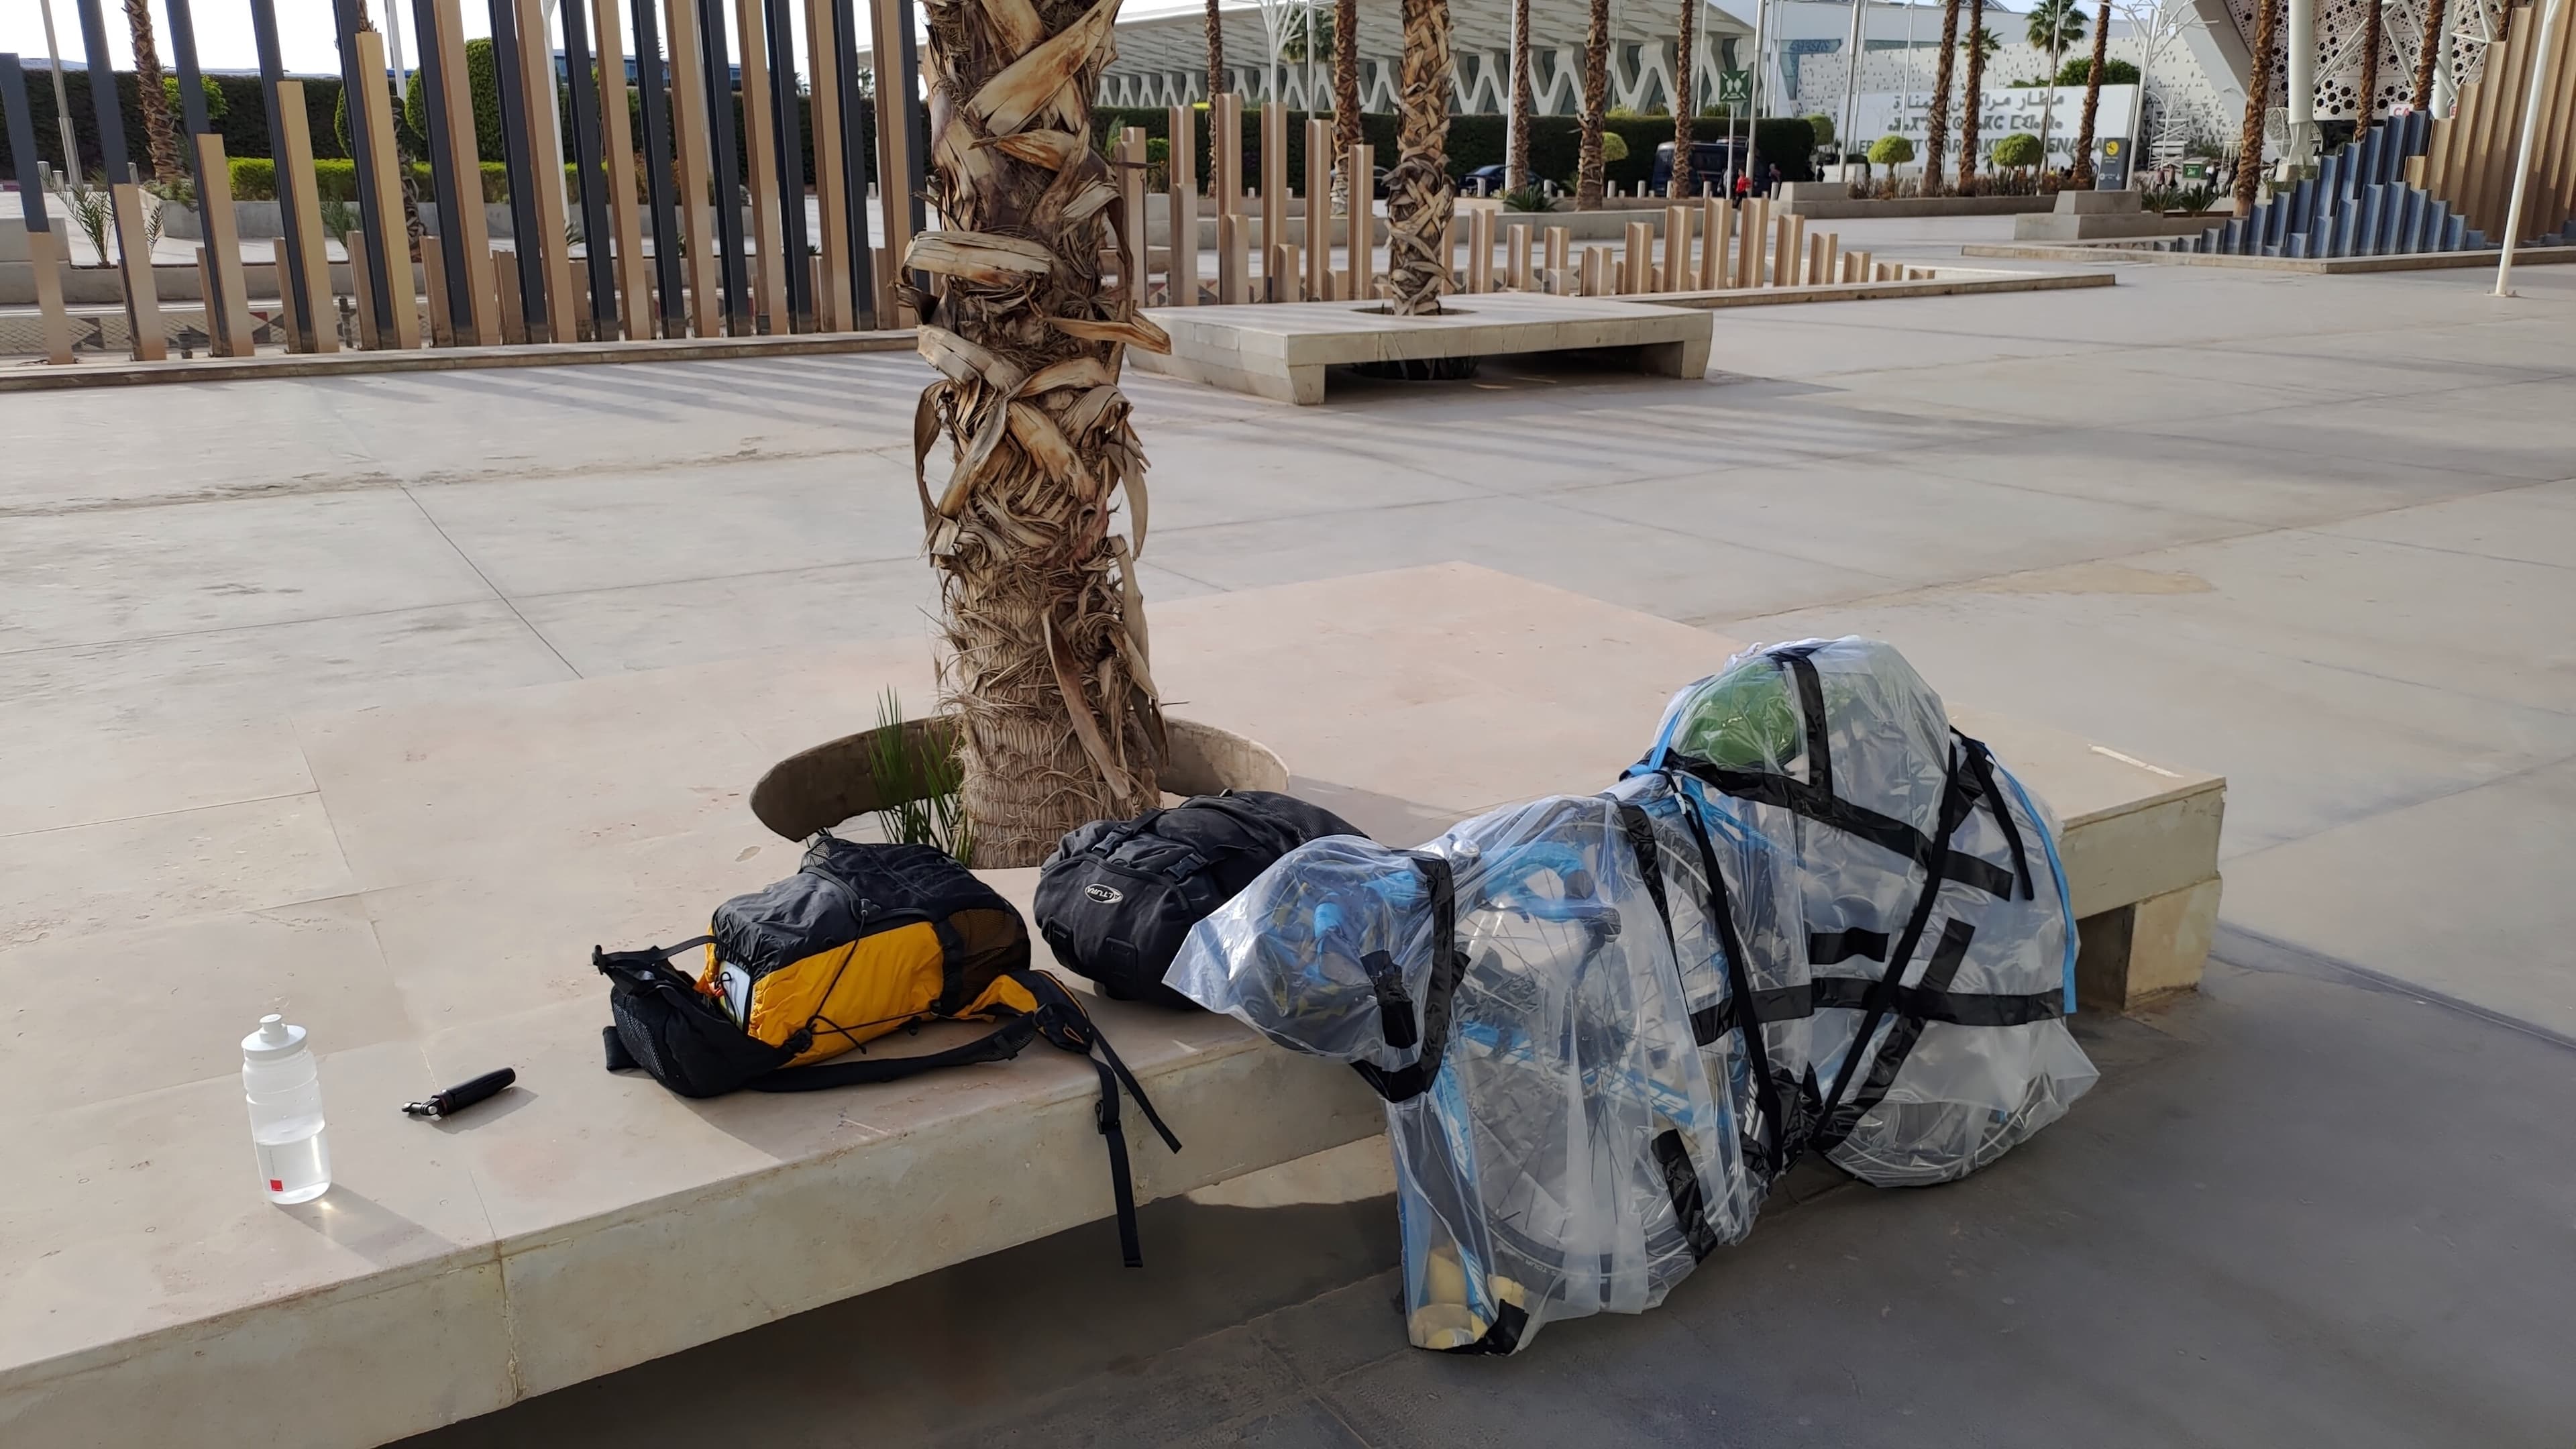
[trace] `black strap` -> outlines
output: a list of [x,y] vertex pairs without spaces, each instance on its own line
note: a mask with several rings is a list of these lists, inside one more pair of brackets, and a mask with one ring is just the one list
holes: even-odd
[[[1741,1035],[1752,1073],[1757,1107],[1762,1117],[1761,1153],[1775,1174],[1785,1166],[1788,1127],[1770,1064],[1758,999],[1750,980],[1748,959],[1731,906],[1731,899],[1712,845],[1697,808],[1674,782],[1675,793],[1682,796],[1684,820],[1699,853],[1707,883],[1706,907],[1724,953],[1729,980],[1729,999],[1726,1013]],[[1720,1036],[1726,1024],[1715,1006],[1692,1014],[1695,1041],[1704,1046]]]
[[1679,1130],[1668,1129],[1654,1138],[1651,1144],[1676,1213],[1676,1219],[1695,1262],[1706,1259],[1719,1245],[1719,1237],[1708,1222],[1702,1185]]
[[1953,733],[1967,752],[1967,762],[1979,789],[2006,837],[2016,872],[2020,880],[2024,899],[2036,900],[2035,885],[2022,837],[1996,779],[1991,752],[1985,744],[1954,729]]
[[[2022,994],[1953,992],[1920,985],[1895,987],[1890,1015],[1965,1026],[1993,1027],[2022,1025],[2063,1016],[2062,989]],[[1865,1010],[1877,981],[1866,978],[1837,976],[1818,979],[1810,983],[1755,992],[1756,1017],[1763,1022],[1801,1019],[1825,1009]],[[1730,1026],[1728,1008],[1714,1005],[1693,1014],[1692,1022],[1704,1045]]]
[[1527,1327],[1528,1313],[1521,1305],[1505,1302],[1497,1306],[1494,1320],[1484,1335],[1474,1342],[1440,1351],[1454,1354],[1503,1356],[1513,1353]]
[[1735,797],[1781,807],[1867,840],[1928,870],[1939,860],[1944,877],[2008,900],[2014,897],[2016,879],[2010,871],[1979,858],[1947,847],[1945,838],[1941,846],[1908,823],[1871,810],[1818,789],[1807,782],[1776,773],[1725,768],[1692,758],[1675,756],[1671,766]]
[[1810,932],[1808,939],[1809,964],[1816,967],[1832,965],[1857,957],[1884,962],[1890,942],[1888,936],[1882,932],[1853,928],[1831,932]]
[[1677,967],[1679,963],[1679,950],[1661,870],[1660,856],[1651,820],[1643,808],[1631,802],[1618,801],[1617,809],[1638,870],[1663,927]]
[[[1962,767],[1963,749],[1952,747],[1938,819],[1938,834],[1922,890],[1888,959],[1887,968],[1871,988],[1866,1009],[1832,1087],[1823,1102],[1816,1148],[1829,1151],[1858,1123],[1857,1114],[1846,1119],[1841,1112],[1846,1092],[1852,1087],[1857,1059],[1894,1003],[1895,990],[1923,935],[1943,884],[1948,841],[1973,804]],[[1899,1024],[1887,1045],[1892,1049],[1903,1036],[1903,1051],[1897,1051],[1893,1062],[1884,1062],[1884,1074],[1890,1079],[1921,1027],[1918,1021]],[[1931,980],[1928,975],[1921,985],[1945,990],[1949,979]],[[1872,1065],[1871,1079],[1881,1075],[1881,1064]],[[1958,948],[1964,954],[1964,938]]]
[[1360,962],[1379,1003],[1381,1036],[1389,1047],[1401,1050],[1417,1046],[1419,1035],[1413,1002],[1406,990],[1401,971],[1387,952],[1379,951],[1365,954]]
[[[1887,1095],[1899,1070],[1923,1033],[1925,1017],[1904,1015],[1895,1021],[1866,1078],[1848,1103],[1828,1112],[1818,1139],[1818,1149],[1828,1151],[1843,1142]],[[1946,920],[1943,933],[1928,964],[1919,989],[1937,993],[1944,992],[1959,970],[1975,931],[1972,925],[1955,917]],[[1855,1053],[1867,1040],[1866,1032],[1853,1043]]]
[[1774,650],[1771,657],[1783,664],[1792,677],[1799,697],[1805,734],[1809,784],[1829,795],[1834,793],[1829,738],[1829,721],[1819,675],[1810,657],[1818,645],[1805,645]]
[[[658,946],[608,953],[601,947],[594,945],[593,966],[603,974],[665,978],[675,973],[666,964],[671,958],[714,944],[715,936],[702,935],[666,948]],[[697,978],[678,973],[693,985]]]
[[1117,1094],[1123,1086],[1169,1149],[1179,1153],[1181,1145],[1081,1004],[1053,977],[1040,971],[1015,971],[1008,974],[1038,999],[1039,1009],[1032,1020],[1036,1033],[1053,1045],[1089,1059],[1099,1077],[1100,1093],[1094,1116],[1109,1152],[1113,1191],[1123,1262],[1130,1268],[1142,1267],[1131,1170]]
[[1464,971],[1463,955],[1457,947],[1453,876],[1447,858],[1431,852],[1413,852],[1411,857],[1430,895],[1432,968],[1420,1012],[1421,1046],[1415,1062],[1392,1072],[1367,1062],[1354,1062],[1352,1067],[1384,1100],[1395,1104],[1422,1094],[1438,1076],[1445,1049],[1455,992]]
[[[1014,1015],[986,1036],[942,1051],[914,1055],[834,1059],[801,1067],[781,1068],[744,1083],[749,1089],[767,1092],[797,1092],[893,1082],[939,1068],[1011,1060],[1037,1035],[1033,1019]],[[801,1055],[797,1038],[783,1045]]]

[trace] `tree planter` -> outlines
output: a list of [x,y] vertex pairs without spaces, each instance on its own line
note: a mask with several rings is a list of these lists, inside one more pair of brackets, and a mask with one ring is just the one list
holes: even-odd
[[[915,751],[953,751],[953,723],[944,716],[844,736],[800,752],[773,766],[752,789],[751,806],[757,819],[780,836],[797,841],[858,815],[889,808],[915,796],[891,793],[874,776],[875,749],[886,729],[902,728]],[[1228,789],[1286,790],[1289,771],[1278,755],[1255,740],[1212,725],[1168,716],[1164,721],[1169,751],[1158,772],[1161,788],[1182,795],[1215,793]]]

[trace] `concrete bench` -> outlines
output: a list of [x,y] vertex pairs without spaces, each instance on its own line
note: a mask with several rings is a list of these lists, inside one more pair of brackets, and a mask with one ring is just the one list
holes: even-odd
[[[259,769],[200,740],[148,830],[84,871],[139,878],[119,901],[11,896],[13,914],[53,909],[54,935],[8,960],[62,1020],[118,1020],[118,1040],[28,1041],[0,1070],[17,1109],[5,1131],[16,1175],[0,1209],[0,1442],[19,1449],[169,1440],[341,1448],[387,1441],[1109,1215],[1091,1068],[1051,1050],[877,1089],[690,1102],[601,1066],[605,994],[587,950],[693,935],[716,901],[791,870],[797,850],[751,820],[744,793],[774,761],[868,723],[887,685],[921,708],[935,696],[927,648],[914,644],[614,676],[297,722],[257,736]],[[1638,754],[1667,695],[1734,648],[1704,632],[1461,564],[1167,603],[1153,612],[1159,682],[1189,715],[1266,740],[1295,771],[1294,786],[1391,842],[1417,842],[1467,814],[1542,792],[1597,790]],[[2214,910],[2222,782],[1962,708],[1953,711],[2059,810],[2084,939],[2086,1008],[2192,984]],[[1100,1003],[1098,1019],[1186,1145],[1178,1155],[1131,1131],[1140,1197],[1166,1196],[1306,1156],[1381,1131],[1380,1105],[1347,1070],[1267,1047],[1228,1020]],[[271,1207],[250,1181],[234,1041],[271,1008],[311,1027],[323,1062],[336,1186],[312,1205]],[[521,1087],[445,1125],[401,1119],[396,1104],[504,1063],[519,1068]],[[206,799],[214,778],[239,780],[236,798]],[[999,874],[1024,900],[1030,872]]]
[[1707,373],[1712,324],[1705,312],[1639,303],[1633,299],[1483,292],[1446,298],[1437,316],[1398,318],[1387,314],[1383,302],[1324,302],[1153,309],[1150,315],[1172,338],[1169,353],[1130,352],[1138,369],[1301,406],[1323,403],[1329,367],[1366,363],[1417,362],[1577,350],[1622,352],[1642,374],[1697,380]]

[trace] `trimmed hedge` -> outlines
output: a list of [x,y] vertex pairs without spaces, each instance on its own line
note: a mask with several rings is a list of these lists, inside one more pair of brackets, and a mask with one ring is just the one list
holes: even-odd
[[[1604,130],[1622,136],[1630,149],[1626,159],[1605,163],[1605,180],[1628,189],[1651,179],[1656,147],[1672,139],[1673,123],[1669,117],[1606,118]],[[1481,167],[1505,163],[1505,116],[1470,114],[1453,116],[1446,145],[1452,177],[1462,177]],[[1769,118],[1755,124],[1756,149],[1766,165],[1779,165],[1784,181],[1811,181],[1814,140],[1809,122],[1799,118]],[[1579,121],[1571,116],[1534,117],[1529,164],[1538,175],[1572,190],[1580,144]],[[1094,136],[1105,144],[1126,126],[1141,126],[1151,138],[1168,138],[1169,124],[1165,108],[1103,108],[1094,110]],[[1373,146],[1379,167],[1392,166],[1397,149],[1398,117],[1372,112],[1361,117],[1364,142]],[[1292,187],[1303,184],[1307,112],[1290,111],[1287,117],[1287,167]],[[1214,172],[1205,108],[1194,108],[1197,175],[1205,185]],[[1244,116],[1244,165],[1246,186],[1258,186],[1259,127],[1257,112]],[[1696,122],[1695,139],[1718,139],[1725,134],[1723,121]]]
[[[266,157],[229,157],[230,183],[234,200],[276,200],[275,163]],[[354,161],[346,158],[326,158],[314,162],[317,199],[328,201],[356,202],[357,191]],[[484,199],[488,204],[506,201],[509,191],[505,166],[499,162],[484,162],[481,166]],[[409,168],[423,200],[431,199],[429,167],[416,161]]]

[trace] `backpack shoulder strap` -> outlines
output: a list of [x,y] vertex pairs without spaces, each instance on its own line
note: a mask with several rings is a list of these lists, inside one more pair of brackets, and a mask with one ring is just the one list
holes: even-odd
[[985,1036],[942,1051],[908,1056],[872,1057],[854,1061],[836,1060],[773,1071],[746,1083],[750,1089],[768,1092],[797,1092],[893,1082],[940,1068],[1011,1060],[1036,1037],[1036,1021],[1028,1016],[1013,1016]]

